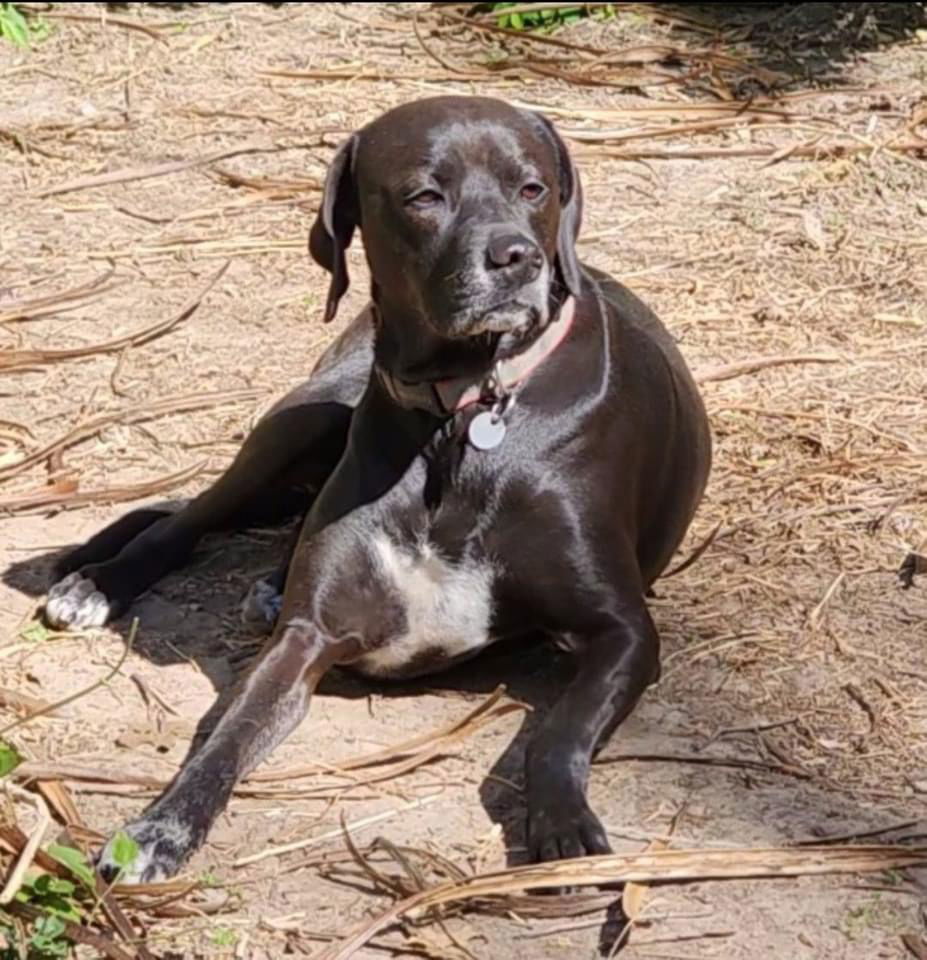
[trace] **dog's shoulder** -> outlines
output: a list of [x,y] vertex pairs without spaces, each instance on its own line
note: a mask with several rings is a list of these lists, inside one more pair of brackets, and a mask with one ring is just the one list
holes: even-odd
[[[609,328],[612,359],[621,369],[624,382],[639,380],[649,389],[661,379],[652,375],[657,370],[664,369],[675,384],[677,390],[694,395],[697,391],[686,362],[673,336],[654,311],[621,282],[600,270],[584,265],[585,274],[605,309]],[[640,379],[639,374],[648,369],[650,374]]]
[[652,339],[673,341],[661,320],[657,316],[642,300],[627,287],[610,275],[596,268],[583,265],[588,280],[593,286],[606,307],[613,321],[621,325],[628,325],[642,332]]

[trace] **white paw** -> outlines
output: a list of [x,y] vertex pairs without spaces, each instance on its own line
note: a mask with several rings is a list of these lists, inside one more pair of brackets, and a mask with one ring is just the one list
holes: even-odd
[[107,882],[117,882],[121,884],[137,884],[161,882],[173,876],[188,858],[194,847],[192,830],[174,816],[155,816],[150,819],[143,818],[126,825],[121,831],[133,839],[137,846],[137,854],[128,865],[119,863],[115,854],[118,834],[109,840],[98,857],[97,868]]
[[282,605],[283,597],[272,584],[265,580],[258,580],[251,587],[242,605],[241,612],[242,621],[248,626],[263,629],[273,626],[278,618]]
[[45,618],[50,626],[61,629],[71,627],[77,628],[96,627],[104,625],[110,617],[110,605],[104,594],[97,589],[93,581],[84,577],[79,572],[73,572],[50,588],[45,608]]

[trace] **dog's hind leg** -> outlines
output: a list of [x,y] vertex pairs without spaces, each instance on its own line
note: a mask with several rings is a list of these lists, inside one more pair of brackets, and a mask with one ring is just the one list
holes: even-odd
[[165,509],[143,508],[131,512],[117,520],[92,537],[84,544],[61,557],[54,565],[52,582],[57,582],[76,570],[93,563],[99,563],[110,559],[115,556],[131,541],[154,523],[170,515],[171,511]]
[[[213,486],[176,513],[131,514],[109,527],[62,561],[60,570],[67,574],[49,590],[45,618],[55,627],[96,627],[121,614],[131,602],[167,573],[183,564],[204,534],[245,522],[256,513],[260,517],[260,502],[270,496],[281,496],[292,488],[285,481],[296,466],[303,466],[307,506],[310,500],[309,490],[322,484],[337,463],[345,445],[352,409],[342,404],[323,403],[285,409],[263,420],[254,430],[233,463]],[[93,560],[114,546],[119,552],[98,561]]]
[[139,510],[117,521],[59,562],[46,606],[46,620],[56,628],[100,626],[124,611],[131,602],[168,572],[182,565],[205,533],[274,520],[307,508],[336,466],[344,450],[354,408],[367,384],[372,357],[372,325],[369,314],[361,314],[323,356],[309,380],[282,400],[252,431],[232,464],[213,486],[175,513]]

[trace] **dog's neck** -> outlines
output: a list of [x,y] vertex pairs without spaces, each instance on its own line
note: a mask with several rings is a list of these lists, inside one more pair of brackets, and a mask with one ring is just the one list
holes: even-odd
[[471,372],[415,382],[408,382],[396,375],[379,362],[375,364],[375,371],[385,389],[394,402],[402,408],[422,410],[440,417],[447,417],[469,406],[479,403],[491,406],[514,391],[553,353],[566,337],[572,327],[576,306],[574,298],[569,296],[556,314],[539,335],[519,349],[510,350],[497,359],[490,348],[478,369]]

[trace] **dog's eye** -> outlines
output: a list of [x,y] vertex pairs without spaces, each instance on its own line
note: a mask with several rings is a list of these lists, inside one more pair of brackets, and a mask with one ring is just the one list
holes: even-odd
[[546,192],[546,188],[543,184],[536,182],[528,182],[522,186],[520,193],[523,198],[529,201],[534,201],[540,199]]
[[406,199],[406,204],[421,209],[427,209],[435,207],[442,203],[444,199],[442,195],[435,190],[425,189],[411,196]]

